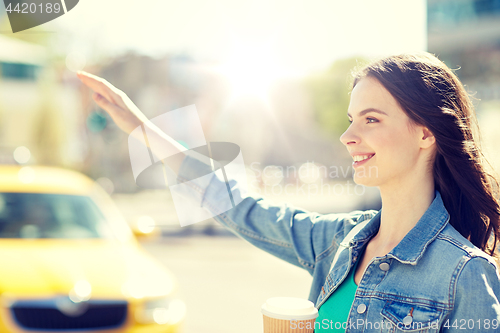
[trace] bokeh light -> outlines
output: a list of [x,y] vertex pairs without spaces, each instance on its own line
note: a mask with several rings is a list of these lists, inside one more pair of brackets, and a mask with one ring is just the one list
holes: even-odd
[[271,165],[264,167],[262,174],[262,180],[265,185],[272,186],[280,184],[284,177],[283,171],[282,167]]
[[137,221],[137,226],[140,231],[145,234],[150,233],[155,229],[156,223],[154,219],[150,216],[146,215],[139,217]]
[[101,177],[96,180],[96,183],[102,187],[108,194],[112,194],[114,191],[114,184],[112,180],[106,177]]
[[31,153],[29,149],[27,147],[23,146],[18,146],[14,151],[13,155],[16,162],[20,164],[24,164],[28,162],[29,161],[31,157]]
[[323,177],[322,173],[321,175],[320,164],[308,162],[303,164],[299,167],[298,174],[299,178],[302,183],[309,184],[319,182]]
[[86,64],[86,59],[85,55],[79,52],[69,52],[68,54],[65,61],[67,68],[71,71],[76,73],[76,72],[84,69]]

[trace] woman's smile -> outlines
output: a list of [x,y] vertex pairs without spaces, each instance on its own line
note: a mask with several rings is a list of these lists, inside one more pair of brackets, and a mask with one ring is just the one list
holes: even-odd
[[360,154],[352,155],[353,160],[352,166],[355,168],[360,166],[364,164],[369,160],[376,154],[374,153],[372,154]]

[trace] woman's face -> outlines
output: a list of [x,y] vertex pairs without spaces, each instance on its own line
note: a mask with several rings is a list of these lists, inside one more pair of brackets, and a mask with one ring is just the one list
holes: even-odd
[[377,79],[367,77],[360,80],[352,90],[348,114],[351,124],[339,139],[346,146],[353,159],[353,167],[355,171],[354,180],[357,184],[368,186],[381,186],[387,184],[403,185],[407,183],[408,177],[422,175],[417,169],[422,167],[421,155],[423,127],[410,125],[410,120],[393,97]]

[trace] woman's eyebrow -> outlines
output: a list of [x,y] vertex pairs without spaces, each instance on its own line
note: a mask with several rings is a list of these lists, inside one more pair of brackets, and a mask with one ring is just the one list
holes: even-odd
[[[360,117],[370,112],[375,112],[380,114],[387,115],[385,112],[374,108],[369,108],[362,111],[357,115],[360,116]],[[348,113],[347,113],[348,117],[353,117]]]

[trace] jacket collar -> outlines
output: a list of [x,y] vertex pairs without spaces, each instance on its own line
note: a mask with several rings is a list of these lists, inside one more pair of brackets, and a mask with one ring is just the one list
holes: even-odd
[[[418,261],[427,247],[445,227],[449,220],[449,215],[443,203],[440,193],[436,190],[434,199],[426,211],[416,224],[406,235],[395,248],[388,253],[386,257],[391,257],[403,263],[416,265]],[[380,224],[381,209],[376,215],[363,226],[351,239],[346,239],[350,246],[364,246],[366,242],[378,232]]]

